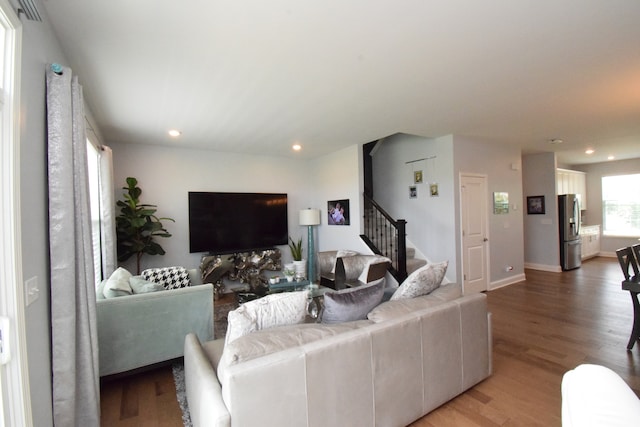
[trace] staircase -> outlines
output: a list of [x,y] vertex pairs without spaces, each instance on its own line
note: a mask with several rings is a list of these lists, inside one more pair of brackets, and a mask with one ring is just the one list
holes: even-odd
[[405,234],[406,221],[401,219],[395,220],[371,198],[365,194],[364,197],[364,233],[360,237],[374,253],[385,256],[391,260],[392,264],[389,271],[400,284],[406,277],[414,271],[426,264],[425,260],[415,258],[415,249],[406,247],[406,232]]

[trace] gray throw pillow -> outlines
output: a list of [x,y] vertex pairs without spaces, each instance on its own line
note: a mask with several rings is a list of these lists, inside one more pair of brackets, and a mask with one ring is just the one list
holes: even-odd
[[322,323],[336,323],[366,319],[368,313],[379,304],[381,303],[384,293],[385,278],[381,279],[359,287],[349,288],[334,292],[328,292],[324,294],[324,308],[322,316]]

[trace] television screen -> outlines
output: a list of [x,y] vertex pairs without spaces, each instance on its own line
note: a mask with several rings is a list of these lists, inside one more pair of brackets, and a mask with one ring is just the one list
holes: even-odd
[[207,252],[218,254],[238,252],[270,248],[279,245],[286,245],[288,241],[287,194],[277,193],[234,193],[212,192],[189,192],[189,231],[190,253]]

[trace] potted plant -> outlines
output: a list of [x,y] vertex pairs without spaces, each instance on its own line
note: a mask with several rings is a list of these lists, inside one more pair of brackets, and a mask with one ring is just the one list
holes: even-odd
[[295,243],[290,236],[289,238],[290,241],[289,246],[291,253],[296,273],[296,276],[302,277],[306,277],[306,261],[302,257],[303,250],[302,245],[302,238],[298,239]]
[[127,186],[122,188],[126,191],[123,200],[117,201],[116,205],[120,208],[120,213],[116,218],[117,252],[119,262],[123,262],[136,255],[137,274],[140,274],[141,257],[145,254],[152,255],[164,255],[165,251],[154,239],[158,237],[172,237],[164,227],[161,221],[166,220],[176,222],[170,218],[159,218],[154,214],[157,210],[155,205],[141,204],[139,199],[142,191],[137,185],[137,179],[129,176],[126,180]]

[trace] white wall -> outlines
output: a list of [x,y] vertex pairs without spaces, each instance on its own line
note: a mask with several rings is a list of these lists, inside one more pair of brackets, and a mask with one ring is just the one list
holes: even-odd
[[[459,224],[459,186],[458,181],[460,173],[474,173],[487,175],[487,203],[489,228],[488,233],[490,289],[524,279],[523,195],[522,184],[521,152],[519,147],[508,144],[501,144],[460,136],[454,136],[453,141],[455,157],[456,201],[456,219]],[[493,192],[507,192],[509,196],[509,214],[493,214]],[[461,256],[460,239],[456,239],[458,256]],[[507,266],[513,267],[512,271],[506,271]],[[460,235],[459,230],[456,235]]]
[[[317,231],[318,238],[317,243],[319,250],[351,249],[363,253],[372,253],[360,238],[362,223],[362,159],[362,146],[356,144],[347,148],[311,161],[310,166],[311,174],[313,178],[308,192],[314,196],[310,206],[321,209],[321,223]],[[327,225],[327,201],[342,200],[348,198],[350,209],[350,226]]]
[[[188,234],[188,191],[268,192],[282,192],[288,194],[288,218],[290,234],[294,240],[301,236],[306,243],[306,229],[298,225],[298,210],[309,207],[320,207],[310,191],[311,175],[306,161],[259,155],[253,156],[203,150],[182,149],[178,144],[175,148],[162,146],[116,143],[110,144],[114,157],[114,177],[116,190],[115,199],[121,201],[126,177],[131,176],[136,177],[142,191],[141,202],[157,205],[157,216],[174,218],[175,222],[162,222],[173,237],[156,239],[166,252],[164,256],[143,256],[141,268],[176,265],[192,268],[199,266],[202,254],[190,254]],[[291,260],[290,252],[286,246],[281,246],[283,260]],[[135,272],[132,261],[124,264]]]
[[[451,137],[435,138],[428,138],[404,134],[399,134],[386,138],[373,157],[373,191],[375,200],[395,219],[405,219],[407,223],[407,239],[432,262],[446,260],[450,261],[446,276],[449,281],[458,281],[458,274],[456,251],[456,237],[455,202],[456,194],[453,173],[453,149]],[[423,184],[416,184],[418,192],[417,198],[409,199],[409,186],[414,185],[414,173],[418,170],[423,170]],[[434,182],[439,184],[439,197],[430,197],[429,184]],[[433,159],[407,164],[406,162],[433,156]]]
[[30,388],[34,426],[53,426],[52,411],[50,349],[51,336],[50,331],[50,314],[49,310],[50,294],[48,223],[48,196],[47,163],[45,64],[56,62],[67,65],[64,55],[45,17],[44,22],[33,22],[22,19],[23,26],[20,121],[20,188],[23,278],[27,280],[36,276],[40,289],[39,298],[32,304],[26,308],[26,330]]
[[527,196],[545,196],[545,214],[527,215],[526,209],[522,210],[525,216],[524,227],[524,255],[525,263],[528,268],[557,272],[561,271],[560,265],[556,178],[555,179],[556,161],[554,153],[529,154],[522,157],[523,182],[524,196],[522,203],[525,206]]
[[[605,162],[586,165],[580,165],[572,166],[571,169],[578,170],[586,172],[587,200],[588,205],[586,212],[583,212],[583,220],[584,224],[593,225],[603,224],[602,200],[602,177],[607,176],[633,174],[640,174],[640,158],[636,159]],[[601,252],[614,257],[616,249],[638,243],[638,237],[624,237],[602,236],[601,241]],[[629,189],[631,190],[640,191],[640,189]]]

